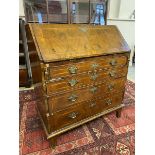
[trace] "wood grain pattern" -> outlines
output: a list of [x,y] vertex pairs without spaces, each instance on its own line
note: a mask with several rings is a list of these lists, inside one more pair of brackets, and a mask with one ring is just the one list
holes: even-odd
[[[99,100],[95,100],[84,102],[83,103],[78,105],[74,105],[66,109],[65,110],[58,113],[56,114],[58,115],[53,115],[50,119],[52,125],[53,122],[53,130],[57,130],[63,128],[68,125],[72,124],[86,118],[90,116],[92,116],[103,111],[112,108],[110,107],[114,107],[120,104],[122,100],[122,93],[121,93],[114,95],[109,97],[109,96],[106,97]],[[106,103],[108,102],[106,101],[111,100],[111,104]],[[97,104],[95,105],[92,107],[91,108],[92,103],[93,103]]]
[[[67,92],[71,91],[75,89],[79,89],[83,87],[88,87],[90,85],[95,85],[103,83],[107,83],[105,82],[110,81],[123,77],[126,77],[127,71],[127,66],[121,69],[108,69],[105,71],[99,71],[94,73],[93,71],[89,71],[85,73],[76,75],[68,76],[62,78],[62,80],[59,80],[59,78],[54,78],[47,82],[44,86],[44,90],[48,95],[59,94],[60,94],[67,91]],[[77,83],[75,85],[71,86],[71,82],[75,80]],[[114,78],[113,76],[112,78],[110,73],[114,73]]]
[[[122,79],[119,79],[107,82],[104,84],[97,85],[93,85],[89,87],[75,90],[71,90],[71,92],[69,92],[62,94],[58,94],[57,96],[53,96],[49,98],[48,97],[49,107],[53,113],[55,113],[57,111],[62,110],[67,107],[70,106],[74,105],[78,103],[92,99],[94,99],[98,98],[102,96],[107,96],[107,94],[114,94],[118,92],[123,92],[124,90],[125,78],[120,78]],[[76,97],[75,101],[69,100],[70,97],[75,95]],[[95,92],[91,91],[94,89],[92,88],[95,88]],[[109,86],[112,86],[112,88],[111,90]],[[62,100],[63,102],[63,104],[59,104],[61,103]]]
[[84,25],[46,24],[29,24],[29,31],[28,37],[33,40],[38,57],[36,68],[36,72],[33,72],[33,77],[37,79],[42,84],[37,95],[40,96],[37,103],[39,112],[42,118],[47,137],[48,139],[53,138],[50,143],[54,143],[56,140],[55,136],[96,118],[114,110],[116,110],[123,107],[122,103],[125,87],[125,82],[127,77],[128,65],[130,54],[130,49],[120,33],[116,26],[100,26]]
[[116,26],[95,26],[95,27],[91,25],[78,25],[49,24],[29,24],[30,26],[31,31],[33,31],[34,35],[35,43],[39,50],[40,59],[45,62],[51,62],[69,59],[97,56],[115,53],[129,52],[130,50],[127,44],[120,33]]
[[[50,75],[52,78],[59,77],[63,77],[71,75],[71,73],[69,71],[70,67],[75,66],[77,69],[76,74],[90,71],[96,69],[94,70],[99,70],[111,68],[122,68],[128,64],[128,56],[126,55],[118,55],[116,56],[112,55],[108,55],[110,56],[105,56],[89,58],[82,60],[84,59],[70,61],[66,61],[66,63],[65,64],[61,64],[61,62],[54,63],[50,63]],[[94,63],[96,65],[98,66],[95,68],[93,68]],[[113,62],[116,64],[111,64]]]

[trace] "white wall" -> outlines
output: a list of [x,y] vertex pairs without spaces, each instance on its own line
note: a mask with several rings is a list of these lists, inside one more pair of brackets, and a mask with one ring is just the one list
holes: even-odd
[[115,20],[110,20],[110,18],[107,22],[108,25],[117,25],[117,26],[122,34],[124,38],[128,44],[131,50],[130,61],[130,67],[132,64],[132,58],[134,49],[135,41],[135,21],[133,20],[117,20],[119,19]]
[[129,19],[135,8],[135,0],[108,0],[110,1],[109,6],[110,10],[109,8],[109,15],[108,13],[109,18],[116,18],[121,19],[119,18]]
[[119,11],[119,18],[126,18],[124,19],[130,18],[130,17],[133,12],[135,8],[135,0],[121,0]]
[[108,14],[109,18],[118,18],[119,14],[119,12],[120,4],[121,0],[109,0],[109,13]]
[[135,21],[130,19],[131,15],[135,9],[135,0],[110,0],[109,7],[110,8],[109,11],[107,23],[109,25],[117,25],[120,31],[127,42],[129,46],[131,49],[130,62],[130,66],[132,63],[132,58],[134,49],[135,41]]
[[26,15],[24,13],[23,0],[19,0],[19,16],[23,17],[24,16]]

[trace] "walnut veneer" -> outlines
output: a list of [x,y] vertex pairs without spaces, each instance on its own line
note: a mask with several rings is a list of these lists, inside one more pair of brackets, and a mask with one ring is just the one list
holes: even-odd
[[117,110],[117,116],[120,116],[120,110],[123,106],[122,102],[124,94],[126,78],[127,78],[128,64],[130,53],[130,49],[116,26],[104,26],[82,25],[49,24],[29,24],[30,31],[34,42],[38,57],[38,65],[39,69],[32,74],[41,81],[40,96],[37,105],[46,134],[52,145],[54,145],[56,141],[56,137],[60,134],[110,112]]

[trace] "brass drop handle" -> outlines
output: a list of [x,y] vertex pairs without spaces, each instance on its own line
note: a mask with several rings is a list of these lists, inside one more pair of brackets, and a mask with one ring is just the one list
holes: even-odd
[[77,68],[76,66],[72,66],[68,68],[70,74],[76,74],[78,69]]
[[69,114],[68,117],[72,119],[75,119],[77,117],[78,113],[79,112],[73,112]]
[[116,73],[113,71],[112,71],[108,74],[112,77],[115,77]]
[[106,101],[107,105],[111,105],[112,104],[112,100],[111,99],[107,99]]
[[97,89],[97,87],[92,87],[91,89],[90,87],[90,92],[95,93],[96,93]]
[[75,86],[78,82],[79,81],[75,79],[71,79],[68,83],[69,83],[71,87]]
[[91,102],[89,106],[91,108],[97,105],[96,104],[95,102]]
[[117,61],[113,59],[110,63],[112,66],[116,66],[117,65]]
[[72,94],[72,95],[68,97],[68,100],[72,102],[75,102],[77,100],[78,96],[74,94]]

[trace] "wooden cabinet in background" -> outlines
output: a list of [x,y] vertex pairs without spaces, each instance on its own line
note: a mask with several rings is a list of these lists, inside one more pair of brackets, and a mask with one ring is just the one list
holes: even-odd
[[108,5],[108,0],[24,0],[25,16],[27,22],[30,23],[69,23],[67,24],[73,23],[77,23],[101,25],[106,25],[107,21]]

